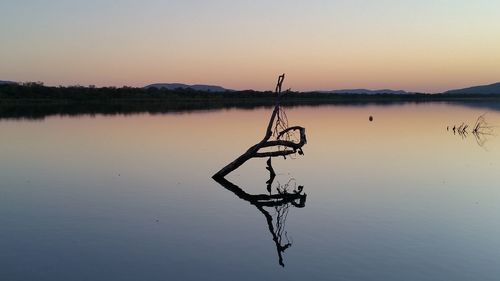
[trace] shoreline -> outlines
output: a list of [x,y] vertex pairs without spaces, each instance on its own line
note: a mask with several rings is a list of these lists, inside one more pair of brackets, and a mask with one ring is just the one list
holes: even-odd
[[[242,91],[236,92],[203,92],[186,89],[164,90],[125,87],[121,88],[54,87],[47,87],[40,85],[25,86],[21,85],[0,85],[0,119],[42,119],[49,116],[59,115],[64,116],[73,116],[85,114],[138,114],[142,113],[159,114],[163,113],[226,109],[233,108],[250,109],[262,107],[271,107],[275,105],[276,97],[273,92]],[[297,92],[288,92],[281,100],[281,104],[286,107],[305,106],[340,105],[355,106],[378,105],[386,105],[406,103],[419,103],[440,102],[449,103],[500,110],[500,94],[352,94],[325,93],[311,92],[307,93]]]

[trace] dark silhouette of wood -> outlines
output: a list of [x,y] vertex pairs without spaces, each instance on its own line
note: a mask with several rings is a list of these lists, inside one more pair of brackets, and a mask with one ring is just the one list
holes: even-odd
[[[289,127],[279,130],[280,127],[284,124],[280,114],[280,99],[282,96],[281,88],[285,77],[285,74],[279,76],[276,88],[276,105],[273,110],[263,138],[260,142],[252,146],[243,154],[214,174],[213,178],[223,178],[233,171],[237,169],[247,161],[253,158],[257,158],[276,157],[281,156],[285,157],[289,155],[298,154],[303,155],[302,147],[307,143],[305,128],[298,126]],[[299,135],[298,141],[292,141],[290,136],[297,132]],[[275,149],[270,151],[260,152],[262,148]],[[271,140],[271,139],[275,134],[275,139]]]
[[269,180],[267,182],[266,180],[267,190],[271,195],[272,188],[272,185],[276,176],[276,174],[273,167],[272,166],[272,160],[271,162],[272,157],[269,157],[268,161],[265,163],[267,164],[266,168],[269,172],[270,174]]
[[[483,147],[487,141],[489,136],[494,136],[494,126],[492,126],[486,121],[485,114],[478,117],[473,127],[471,127],[467,124],[463,123],[457,127],[457,125],[453,126],[452,130],[454,135],[458,134],[458,135],[464,139],[468,137],[470,132],[475,137],[476,141],[479,146]],[[471,132],[468,128],[472,128]],[[449,127],[446,129],[449,130]]]
[[282,84],[285,78],[285,74],[283,74],[279,76],[278,79],[275,91],[275,93],[279,95],[280,93],[281,95],[282,88]]
[[[284,111],[280,107],[280,99],[283,95],[281,90],[285,74],[279,76],[275,92],[276,104],[273,110],[263,138],[260,142],[252,146],[244,153],[213,175],[213,179],[227,189],[235,194],[240,198],[248,202],[253,205],[265,216],[269,230],[272,235],[276,248],[280,265],[284,267],[283,256],[284,251],[292,245],[288,239],[285,229],[285,223],[290,205],[301,209],[305,206],[306,194],[303,193],[303,186],[299,186],[290,193],[288,189],[292,180],[283,185],[278,184],[276,190],[278,194],[272,194],[272,186],[276,176],[272,163],[272,157],[284,157],[295,154],[304,155],[302,148],[307,143],[305,128],[298,126],[288,127],[288,119]],[[229,181],[225,178],[228,174],[237,169],[247,161],[253,158],[265,158],[269,158],[266,163],[266,168],[269,172],[269,179],[266,183],[269,195],[260,194],[252,195],[247,193],[240,188]],[[275,209],[276,219],[273,225],[273,217],[264,207],[271,207]]]
[[[285,186],[282,191],[278,190],[278,194],[272,194],[268,195],[260,194],[255,195],[249,194],[236,185],[224,178],[214,178],[218,183],[228,190],[232,192],[237,196],[253,205],[265,216],[268,228],[272,236],[273,242],[275,243],[279,264],[284,268],[283,254],[285,250],[292,246],[286,237],[286,232],[284,232],[284,226],[289,206],[291,205],[298,208],[303,208],[305,205],[307,195],[303,191],[303,186],[298,186],[298,188],[289,194]],[[274,207],[279,216],[276,219],[276,228],[273,222],[273,218],[269,212],[264,207]]]

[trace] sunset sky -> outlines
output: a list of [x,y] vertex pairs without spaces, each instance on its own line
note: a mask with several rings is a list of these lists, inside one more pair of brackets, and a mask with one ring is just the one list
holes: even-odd
[[286,88],[297,90],[322,90],[348,88],[389,88],[413,91],[434,92],[480,84],[487,84],[500,81],[500,1],[482,0],[334,0],[288,1],[240,0],[151,0],[147,1],[75,0],[1,0],[0,7],[0,80],[29,81],[42,81],[49,85],[145,86],[150,83],[168,82],[215,84],[234,89],[272,89],[278,73],[287,73]]

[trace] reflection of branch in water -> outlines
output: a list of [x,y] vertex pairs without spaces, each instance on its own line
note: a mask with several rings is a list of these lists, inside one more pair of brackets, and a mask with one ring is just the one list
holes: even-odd
[[476,142],[480,147],[484,147],[486,143],[488,140],[488,139],[485,135],[477,133],[472,134],[474,135]]
[[[287,217],[290,206],[301,208],[305,207],[306,194],[302,192],[304,187],[300,186],[292,191],[288,190],[290,186],[289,183],[282,186],[278,184],[277,190],[280,190],[278,194],[262,195],[264,194],[252,195],[247,193],[236,185],[223,178],[215,178],[216,181],[228,190],[232,192],[237,196],[253,205],[265,216],[268,228],[273,238],[276,248],[280,265],[284,267],[283,256],[284,251],[293,245],[289,240],[285,228]],[[274,208],[276,216],[275,222],[272,215],[264,207],[270,207]]]

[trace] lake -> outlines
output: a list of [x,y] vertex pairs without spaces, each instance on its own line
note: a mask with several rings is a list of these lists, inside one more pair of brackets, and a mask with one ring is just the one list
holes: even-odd
[[[441,103],[403,103],[380,105],[337,105],[285,108],[289,124],[306,127],[307,143],[303,148],[304,155],[273,158],[272,163],[276,176],[270,191],[287,189],[289,193],[304,195],[301,200],[266,206],[247,199],[256,194],[267,195],[267,158],[250,160],[227,176],[227,185],[221,185],[210,177],[262,139],[273,108],[211,110],[160,114],[50,116],[40,120],[0,119],[0,280],[275,280],[280,278],[290,280],[498,280],[500,276],[500,139],[500,128],[492,127],[490,133],[478,135],[471,132],[478,117],[482,114],[491,126],[500,126],[500,111],[493,106]],[[451,129],[469,123],[469,133],[463,135]]]

